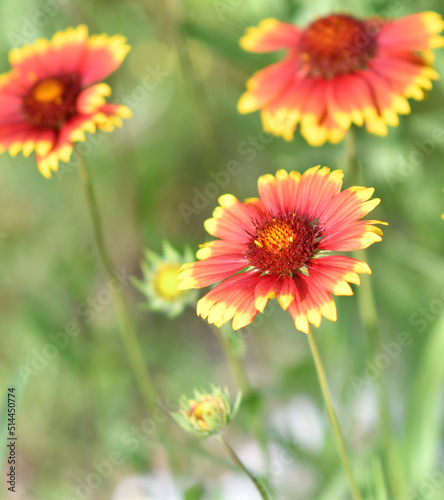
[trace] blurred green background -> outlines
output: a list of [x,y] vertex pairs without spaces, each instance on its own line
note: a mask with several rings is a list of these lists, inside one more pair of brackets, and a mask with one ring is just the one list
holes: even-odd
[[[140,263],[145,247],[160,253],[163,239],[181,251],[188,245],[195,251],[208,237],[202,225],[217,204],[217,196],[229,192],[241,199],[257,195],[257,177],[281,168],[301,171],[318,164],[344,169],[345,143],[312,148],[296,133],[293,143],[262,134],[259,113],[240,117],[235,106],[252,72],[279,58],[279,54],[261,55],[242,52],[237,43],[246,28],[269,16],[306,26],[314,16],[340,10],[361,16],[392,13],[396,17],[423,10],[444,11],[440,0],[398,2],[374,1],[346,2],[279,0],[190,0],[144,1],[18,0],[0,3],[0,70],[8,71],[7,51],[70,26],[86,22],[91,32],[122,33],[133,48],[120,68],[107,80],[113,88],[112,101],[127,104],[135,115],[114,133],[90,136],[79,148],[92,170],[107,238],[118,271],[124,276],[125,292],[137,324],[140,340],[164,406],[172,409],[179,395],[213,383],[228,387],[233,395],[237,390],[227,359],[212,329],[189,308],[180,317],[171,320],[160,313],[139,311],[143,297],[125,277],[141,276]],[[75,162],[65,165],[48,181],[39,174],[33,158],[11,158],[6,153],[0,157],[0,269],[2,285],[0,291],[0,388],[3,399],[9,386],[18,388],[18,488],[14,498],[54,500],[80,498],[109,499],[124,478],[166,469],[166,455],[152,433],[120,339],[112,304],[99,298],[107,284],[93,244],[90,221]],[[384,139],[356,129],[357,144],[364,185],[374,187],[381,202],[371,217],[389,222],[383,242],[368,249],[382,341],[386,347],[406,331],[409,344],[399,348],[382,371],[388,385],[393,416],[405,471],[411,481],[410,499],[443,499],[444,489],[443,405],[444,351],[444,222],[439,218],[444,209],[444,142],[432,139],[444,133],[444,85],[441,79],[423,102],[412,102],[412,110]],[[290,316],[274,304],[252,326],[233,336],[229,327],[224,330],[241,354],[254,395],[248,398],[226,436],[251,467],[269,478],[279,499],[346,500],[348,493],[324,411],[306,337],[294,329]],[[316,333],[342,427],[366,498],[382,500],[383,438],[377,427],[375,385],[367,376],[377,361],[370,356],[355,297],[337,298],[338,322],[333,324],[324,319]],[[169,420],[163,425],[172,439],[178,497],[170,496],[165,485],[158,496],[119,496],[114,498],[230,498],[240,500],[256,496],[221,496],[224,473],[232,468],[216,442],[196,442]],[[271,449],[286,450],[286,461],[277,452],[274,469],[265,471],[258,461],[263,453],[251,447],[257,433],[267,434]],[[73,321],[80,332],[55,351],[47,346],[67,336],[59,335]],[[6,463],[4,412],[0,426],[0,466]],[[444,75],[444,51],[436,51],[436,71]],[[231,161],[240,164],[238,175],[221,176]],[[8,499],[3,471],[0,496]],[[212,191],[208,186],[218,175],[221,186]],[[119,458],[109,471],[103,463]],[[207,188],[206,203],[198,198]],[[94,473],[95,487],[86,485]],[[106,468],[98,476],[96,464]]]

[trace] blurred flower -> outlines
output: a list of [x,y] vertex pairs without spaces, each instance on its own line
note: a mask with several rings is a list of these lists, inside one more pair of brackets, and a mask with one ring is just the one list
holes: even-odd
[[110,37],[105,34],[88,36],[88,29],[84,24],[75,28],[70,28],[56,33],[51,40],[38,39],[34,44],[11,50],[9,57],[12,70],[0,76],[0,152],[8,150],[13,157],[21,150],[28,157],[35,149],[37,165],[41,173],[49,179],[52,170],[58,170],[58,160],[69,161],[73,147],[73,142],[86,140],[84,132],[94,133],[98,129],[109,132],[122,124],[121,118],[131,117],[131,111],[125,106],[106,103],[105,98],[111,94],[111,88],[105,83],[98,83],[117,69],[130,49],[124,37],[117,35]]
[[196,313],[219,327],[233,318],[232,327],[236,330],[250,324],[258,312],[263,312],[269,299],[277,297],[283,309],[288,309],[294,320],[296,328],[307,333],[310,323],[319,326],[322,315],[331,320],[336,321],[336,307],[331,295],[353,295],[349,283],[360,284],[358,273],[372,273],[367,263],[343,256],[326,254],[330,252],[347,251],[365,248],[382,239],[382,231],[372,224],[386,224],[376,220],[359,220],[380,203],[379,198],[368,201],[374,192],[374,188],[352,187],[341,192],[343,173],[340,169],[332,172],[328,168],[313,167],[303,174],[279,170],[275,177],[269,174],[260,177],[258,183],[260,198],[251,198],[242,203],[230,194],[221,196],[212,218],[205,221],[205,228],[213,236],[221,239],[203,244],[196,256],[202,261],[186,264],[178,277],[184,281],[178,286],[183,289],[204,287],[222,281],[198,302]]
[[171,246],[169,242],[163,242],[163,255],[160,256],[149,250],[145,250],[145,261],[142,262],[141,266],[143,274],[143,281],[133,279],[133,285],[147,297],[146,309],[163,312],[170,317],[174,317],[179,315],[183,312],[187,305],[195,305],[197,298],[197,292],[180,290],[177,287],[179,283],[178,274],[179,270],[184,263],[194,259],[190,249],[186,249],[183,256]]
[[238,107],[240,113],[249,113],[260,109],[264,130],[290,141],[299,122],[301,126],[301,133],[312,146],[320,146],[326,141],[336,143],[341,141],[352,122],[360,126],[364,124],[369,132],[379,135],[387,135],[387,125],[398,126],[398,114],[408,114],[411,109],[406,98],[423,99],[424,91],[432,88],[431,80],[440,78],[430,66],[434,56],[431,49],[444,46],[444,38],[437,35],[444,29],[444,23],[439,14],[432,12],[424,12],[393,20],[374,18],[361,20],[345,14],[334,14],[318,19],[304,29],[273,19],[266,19],[256,27],[249,28],[240,42],[243,49],[253,52],[268,52],[287,49],[287,54],[283,60],[255,73],[247,83],[247,91],[240,99]]
[[189,400],[186,396],[182,396],[179,401],[180,408],[177,412],[171,413],[173,417],[180,426],[187,431],[197,436],[205,438],[215,434],[219,434],[230,422],[235,416],[239,408],[241,400],[241,395],[239,392],[233,405],[231,405],[229,398],[229,394],[227,389],[222,390],[212,385],[210,393],[198,390],[194,390],[194,398]]

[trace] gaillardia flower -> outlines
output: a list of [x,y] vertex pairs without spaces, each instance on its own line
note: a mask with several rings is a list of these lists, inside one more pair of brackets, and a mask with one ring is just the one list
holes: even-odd
[[173,417],[180,426],[185,430],[199,437],[208,437],[215,434],[219,434],[230,422],[235,416],[239,408],[241,401],[241,395],[239,392],[233,405],[230,402],[229,392],[226,388],[223,390],[212,385],[210,392],[194,390],[194,398],[190,399],[183,395],[179,401],[179,410],[172,413]]
[[115,126],[121,126],[121,118],[131,117],[131,111],[125,106],[107,103],[105,98],[111,94],[111,88],[105,83],[98,83],[117,69],[130,49],[124,37],[117,35],[110,37],[105,34],[88,36],[88,28],[82,25],[75,28],[70,28],[56,33],[51,40],[39,39],[32,45],[28,45],[10,52],[9,58],[12,70],[0,76],[0,152],[9,151],[13,157],[20,151],[27,157],[35,150],[38,168],[45,177],[51,177],[51,170],[58,170],[58,160],[69,161],[75,141],[85,141],[85,132],[93,133],[98,129],[111,132]]
[[425,90],[432,89],[431,81],[440,78],[430,65],[434,57],[431,49],[444,46],[444,38],[438,35],[444,29],[444,22],[439,14],[432,12],[424,12],[393,20],[378,18],[360,19],[344,14],[334,14],[318,19],[304,29],[273,19],[266,19],[256,27],[248,28],[240,43],[241,47],[252,52],[266,52],[286,50],[286,56],[279,62],[257,72],[247,81],[247,90],[238,103],[239,113],[249,113],[260,109],[264,130],[288,140],[292,139],[296,127],[300,123],[300,132],[310,145],[318,146],[327,141],[336,143],[341,140],[352,123],[360,126],[364,124],[369,132],[379,135],[387,135],[387,125],[398,126],[398,114],[407,114],[411,111],[407,98],[423,99]]
[[203,244],[197,254],[199,262],[185,264],[179,277],[182,281],[180,288],[199,288],[222,282],[198,301],[197,313],[218,327],[232,319],[232,326],[235,331],[251,323],[258,312],[263,312],[268,300],[276,297],[284,310],[288,309],[294,320],[296,328],[307,333],[310,323],[319,327],[322,315],[332,321],[336,321],[336,307],[331,295],[353,295],[349,283],[360,284],[358,273],[371,273],[368,264],[349,257],[328,254],[332,252],[347,251],[365,248],[382,239],[382,231],[373,224],[386,224],[375,220],[359,220],[379,204],[380,199],[371,199],[374,188],[352,187],[341,192],[343,172],[319,166],[308,170],[303,174],[279,170],[275,177],[269,174],[260,177],[258,183],[260,198],[251,198],[242,203],[230,194],[221,196],[212,217],[205,222],[205,228],[213,236],[220,239]]
[[163,242],[163,254],[159,255],[147,249],[145,252],[145,259],[141,264],[143,280],[132,279],[134,285],[140,292],[144,294],[147,300],[143,307],[147,309],[165,313],[170,318],[180,315],[188,305],[196,304],[197,299],[197,295],[196,291],[189,291],[179,290],[177,287],[180,282],[178,278],[178,273],[182,265],[186,262],[193,260],[193,255],[190,249],[186,249],[183,256],[167,242]]

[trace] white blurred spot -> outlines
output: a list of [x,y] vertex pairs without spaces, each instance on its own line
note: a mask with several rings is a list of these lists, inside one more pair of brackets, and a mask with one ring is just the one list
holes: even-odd
[[170,474],[163,470],[157,470],[149,474],[142,476],[130,476],[121,481],[115,489],[111,498],[113,500],[182,500],[182,496],[176,487]]
[[295,396],[288,404],[276,408],[272,414],[271,419],[272,428],[286,439],[293,442],[297,445],[314,453],[320,452],[324,445],[324,427],[322,418],[318,408],[308,396]]

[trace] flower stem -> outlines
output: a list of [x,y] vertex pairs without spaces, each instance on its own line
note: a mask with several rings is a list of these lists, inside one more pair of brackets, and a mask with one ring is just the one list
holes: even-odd
[[270,497],[266,489],[264,484],[248,471],[248,470],[241,461],[235,452],[220,433],[217,436],[219,440],[222,444],[230,457],[235,464],[249,477],[256,487],[260,494],[263,500],[270,500]]
[[359,185],[361,184],[359,164],[358,162],[356,146],[355,133],[354,129],[351,127],[348,131],[345,137],[345,169],[349,179],[349,183],[352,185]]
[[212,328],[216,335],[225,353],[231,368],[235,382],[242,394],[246,395],[250,393],[251,389],[244,366],[241,359],[234,351],[228,339],[224,333],[221,329],[217,327],[212,325]]
[[[378,387],[380,420],[384,439],[386,446],[384,453],[388,470],[388,480],[395,500],[408,500],[408,496],[405,477],[395,436],[390,407],[390,400],[384,376],[381,372],[377,381]],[[378,321],[378,316],[374,298],[375,296],[370,276],[362,276],[361,284],[357,293],[357,297],[361,320],[365,330],[371,358],[375,359],[378,354],[381,342]],[[351,185],[358,185],[362,184],[354,133],[351,128],[346,135],[346,166]],[[359,260],[369,262],[365,249],[355,250],[353,256]]]
[[355,481],[348,457],[344,441],[336,414],[333,407],[329,392],[326,375],[315,339],[311,329],[308,330],[308,338],[310,347],[314,361],[325,405],[337,446],[344,470],[347,476],[354,500],[362,500],[362,497]]
[[[207,89],[196,73],[195,66],[189,47],[189,42],[184,27],[183,2],[180,0],[166,0],[162,3],[165,19],[167,23],[165,32],[170,34],[170,38],[173,43],[182,76],[186,85],[194,101],[196,111],[199,115],[199,119],[195,120],[199,127],[201,136],[201,145],[199,154],[202,158],[203,166],[207,165],[221,165],[220,156],[217,152],[219,151],[219,141],[212,110],[209,102]],[[146,4],[150,2],[145,1]]]
[[[221,328],[211,325],[224,351],[229,362],[233,377],[239,390],[243,396],[249,396],[253,394],[246,372],[245,367],[240,357],[234,350],[229,340]],[[261,448],[264,460],[268,463],[270,458],[267,443],[267,435],[265,427],[262,425],[255,425],[252,431],[252,433],[258,442]]]
[[[137,382],[147,411],[150,415],[152,413],[157,397],[134,327],[123,294],[122,288],[118,288],[120,289],[112,294],[114,304],[122,338]],[[94,238],[98,251],[100,260],[105,270],[108,280],[110,284],[114,283],[118,276],[113,264],[109,253],[107,249],[103,232],[100,214],[89,170],[83,159],[79,164],[80,176],[85,193],[93,227]],[[114,292],[115,287],[111,288]]]

